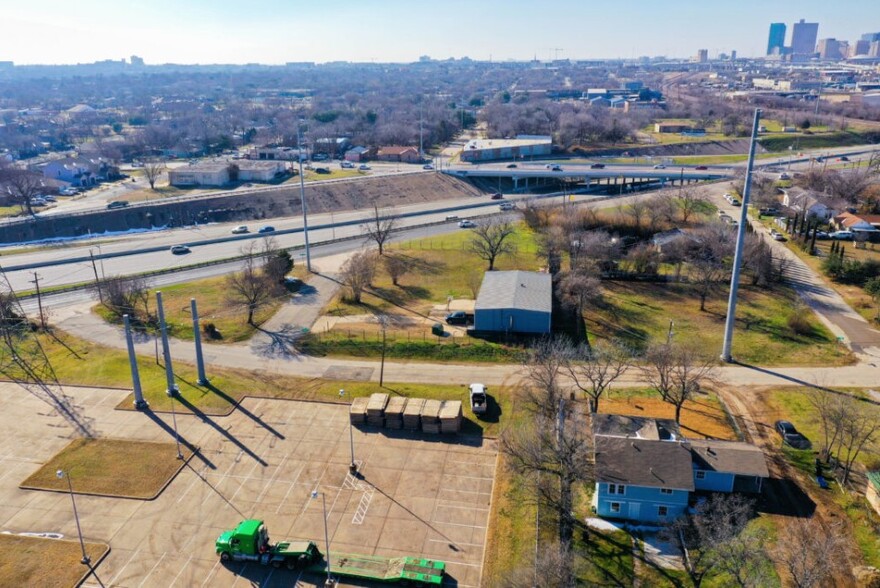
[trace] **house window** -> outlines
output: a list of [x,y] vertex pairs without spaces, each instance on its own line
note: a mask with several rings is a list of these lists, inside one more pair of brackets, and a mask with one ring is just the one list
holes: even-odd
[[705,471],[699,470],[695,472],[695,479],[700,480],[706,479],[705,478]]
[[610,511],[613,513],[619,513],[620,511],[620,506],[621,506],[619,502],[611,502],[610,505]]
[[667,516],[668,512],[668,507],[666,506],[658,506],[658,515],[659,517],[663,517]]
[[614,494],[625,495],[625,485],[615,484],[608,484],[608,493],[613,495]]
[[666,495],[672,495],[673,492],[672,489],[666,488],[661,488],[660,491],[661,494]]

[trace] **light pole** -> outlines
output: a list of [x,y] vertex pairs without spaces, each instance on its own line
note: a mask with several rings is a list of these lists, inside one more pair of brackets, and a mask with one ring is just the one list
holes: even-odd
[[173,425],[175,436],[176,447],[177,453],[176,458],[179,460],[183,460],[184,458],[180,448],[180,439],[176,421],[175,398],[175,392],[170,390],[166,392],[166,393],[171,400],[171,405]]
[[[320,493],[322,502],[322,508],[324,527],[326,556],[327,562],[327,585],[332,587],[331,566],[331,561],[327,523],[327,519],[325,497],[324,492]],[[312,491],[311,496],[312,499],[316,499],[319,494],[318,489]]]
[[[350,445],[351,459],[349,467],[350,473],[354,476],[357,472],[357,465],[355,461],[353,439],[353,425],[350,421],[349,425],[350,439]],[[345,398],[345,390],[340,388],[339,393],[340,398]],[[350,419],[351,422],[351,416]]]
[[297,127],[297,139],[299,151],[298,155],[299,165],[300,187],[301,205],[303,217],[303,229],[307,271],[311,272],[310,253],[308,233],[307,208],[306,203],[304,181],[302,160],[303,156],[303,151],[301,133],[301,129],[302,119],[299,119]]
[[792,153],[793,147],[791,144],[788,148],[789,152],[788,171],[792,170],[791,169],[792,157]]
[[78,535],[82,551],[82,556],[81,563],[85,565],[90,565],[90,558],[87,554],[85,548],[76,506],[69,473],[59,469],[56,472],[57,479],[61,479],[66,477],[70,496],[71,497]]

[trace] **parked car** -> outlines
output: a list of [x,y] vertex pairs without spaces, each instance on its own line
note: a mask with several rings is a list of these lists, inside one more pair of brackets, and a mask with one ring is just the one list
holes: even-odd
[[696,166],[695,170],[702,171],[709,169],[708,168],[707,166],[700,165],[702,166]]
[[666,166],[662,164],[657,164],[653,166],[653,169],[666,169]]
[[31,206],[45,206],[47,203],[47,201],[41,197],[34,197],[30,199],[30,202]]
[[355,167],[353,163],[349,161],[344,161],[340,162],[340,167],[343,168],[353,168]]
[[515,204],[511,202],[502,202],[499,206],[499,210],[506,211],[515,210],[516,208]]
[[603,169],[605,168],[605,164],[599,163],[595,163],[590,166],[591,169]]
[[465,219],[460,221],[459,220],[458,227],[461,228],[474,228],[476,225],[473,221]]
[[361,171],[367,171],[371,170],[371,167],[369,165],[365,164],[362,164],[358,166],[358,169]]
[[778,213],[779,212],[777,208],[773,207],[770,207],[766,208],[760,208],[759,210],[759,214],[762,215],[777,215]]
[[445,319],[447,324],[452,325],[463,325],[472,324],[474,319],[474,315],[463,311],[457,311],[447,314]]
[[808,449],[811,447],[811,443],[804,435],[799,432],[791,422],[783,420],[776,421],[774,426],[777,432],[782,438],[784,443],[796,449]]
[[788,180],[790,179],[790,175],[786,173],[782,173],[778,176],[780,180]]
[[828,235],[830,239],[839,240],[852,240],[855,234],[851,231],[843,230],[839,230],[833,232]]
[[249,232],[249,228],[245,225],[241,225],[236,227],[230,232],[233,234],[244,234]]
[[57,202],[57,198],[55,196],[49,195],[44,195],[43,197],[43,201],[52,203]]
[[189,247],[184,245],[175,245],[170,248],[170,252],[175,255],[184,254],[190,253],[191,251]]
[[848,157],[846,156],[841,156],[839,159],[839,161],[847,162],[850,161]]
[[321,167],[317,167],[319,168],[315,168],[315,172],[319,174],[330,174],[331,172],[329,168]]
[[113,201],[107,204],[107,209],[118,209],[127,207],[130,203],[126,201]]
[[503,194],[499,192],[495,192],[497,193],[493,193],[490,198],[493,200],[499,200],[503,198]]
[[736,207],[741,206],[741,202],[737,199],[736,198],[732,198],[730,201],[730,203],[731,205]]
[[469,385],[469,397],[471,409],[474,414],[484,414],[487,409],[487,389],[485,385],[478,383],[473,383]]
[[771,237],[775,240],[778,241],[783,242],[781,241],[786,241],[786,237],[781,233],[777,231],[773,228],[770,232]]
[[267,225],[262,227],[258,230],[258,233],[267,233],[274,232],[275,230],[276,229],[272,226]]
[[814,233],[816,234],[815,235],[817,240],[825,240],[829,239],[829,233],[825,231],[819,230]]
[[425,170],[433,170],[434,168],[435,167],[431,164],[426,164],[421,167]]
[[303,281],[301,279],[294,277],[285,277],[282,281],[283,286],[290,292],[296,292],[300,290],[303,285]]
[[514,169],[518,167],[519,166],[515,163],[511,163],[506,166],[507,169]]

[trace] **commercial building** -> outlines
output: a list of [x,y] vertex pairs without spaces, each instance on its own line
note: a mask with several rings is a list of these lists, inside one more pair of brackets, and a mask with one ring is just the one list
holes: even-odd
[[808,23],[803,19],[793,25],[792,33],[791,52],[793,61],[802,61],[807,60],[812,57],[815,53],[818,30],[818,23]]
[[862,55],[865,56],[869,54],[871,42],[867,40],[862,39],[857,41],[852,45],[850,46],[849,57],[854,57],[858,55]]
[[827,60],[837,60],[843,58],[846,54],[842,54],[841,47],[841,42],[840,42],[833,38],[828,38],[819,40],[817,46],[817,50],[820,59]]
[[519,135],[514,139],[477,139],[469,141],[464,147],[460,157],[462,161],[476,162],[509,159],[518,159],[529,157],[550,155],[552,148],[552,137],[540,135]]
[[693,58],[693,61],[697,63],[706,63],[708,60],[708,49],[699,49]]
[[552,299],[552,279],[549,273],[519,271],[487,271],[485,275],[475,305],[474,331],[506,333],[549,334],[551,327]]
[[239,160],[233,163],[225,162],[214,162],[200,163],[169,170],[169,181],[171,185],[179,187],[205,186],[212,187],[221,187],[234,181],[243,182],[269,182],[276,178],[285,174],[288,170],[287,164],[281,161]]
[[784,52],[786,29],[786,25],[783,23],[771,23],[770,27],[767,51],[767,55],[781,54]]
[[387,146],[379,149],[377,155],[377,159],[381,161],[401,162],[412,163],[417,163],[422,160],[417,148],[410,146]]

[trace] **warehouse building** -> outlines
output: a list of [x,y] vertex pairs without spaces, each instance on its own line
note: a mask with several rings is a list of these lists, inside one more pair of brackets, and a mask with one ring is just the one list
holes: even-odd
[[460,157],[462,161],[476,162],[509,159],[522,159],[526,157],[540,157],[550,155],[552,148],[552,140],[551,136],[531,135],[519,135],[514,139],[475,139],[468,142],[464,147]]
[[552,279],[548,273],[517,271],[490,271],[485,274],[475,306],[475,316],[474,331],[488,332],[536,334],[549,334],[551,327],[552,299]]

